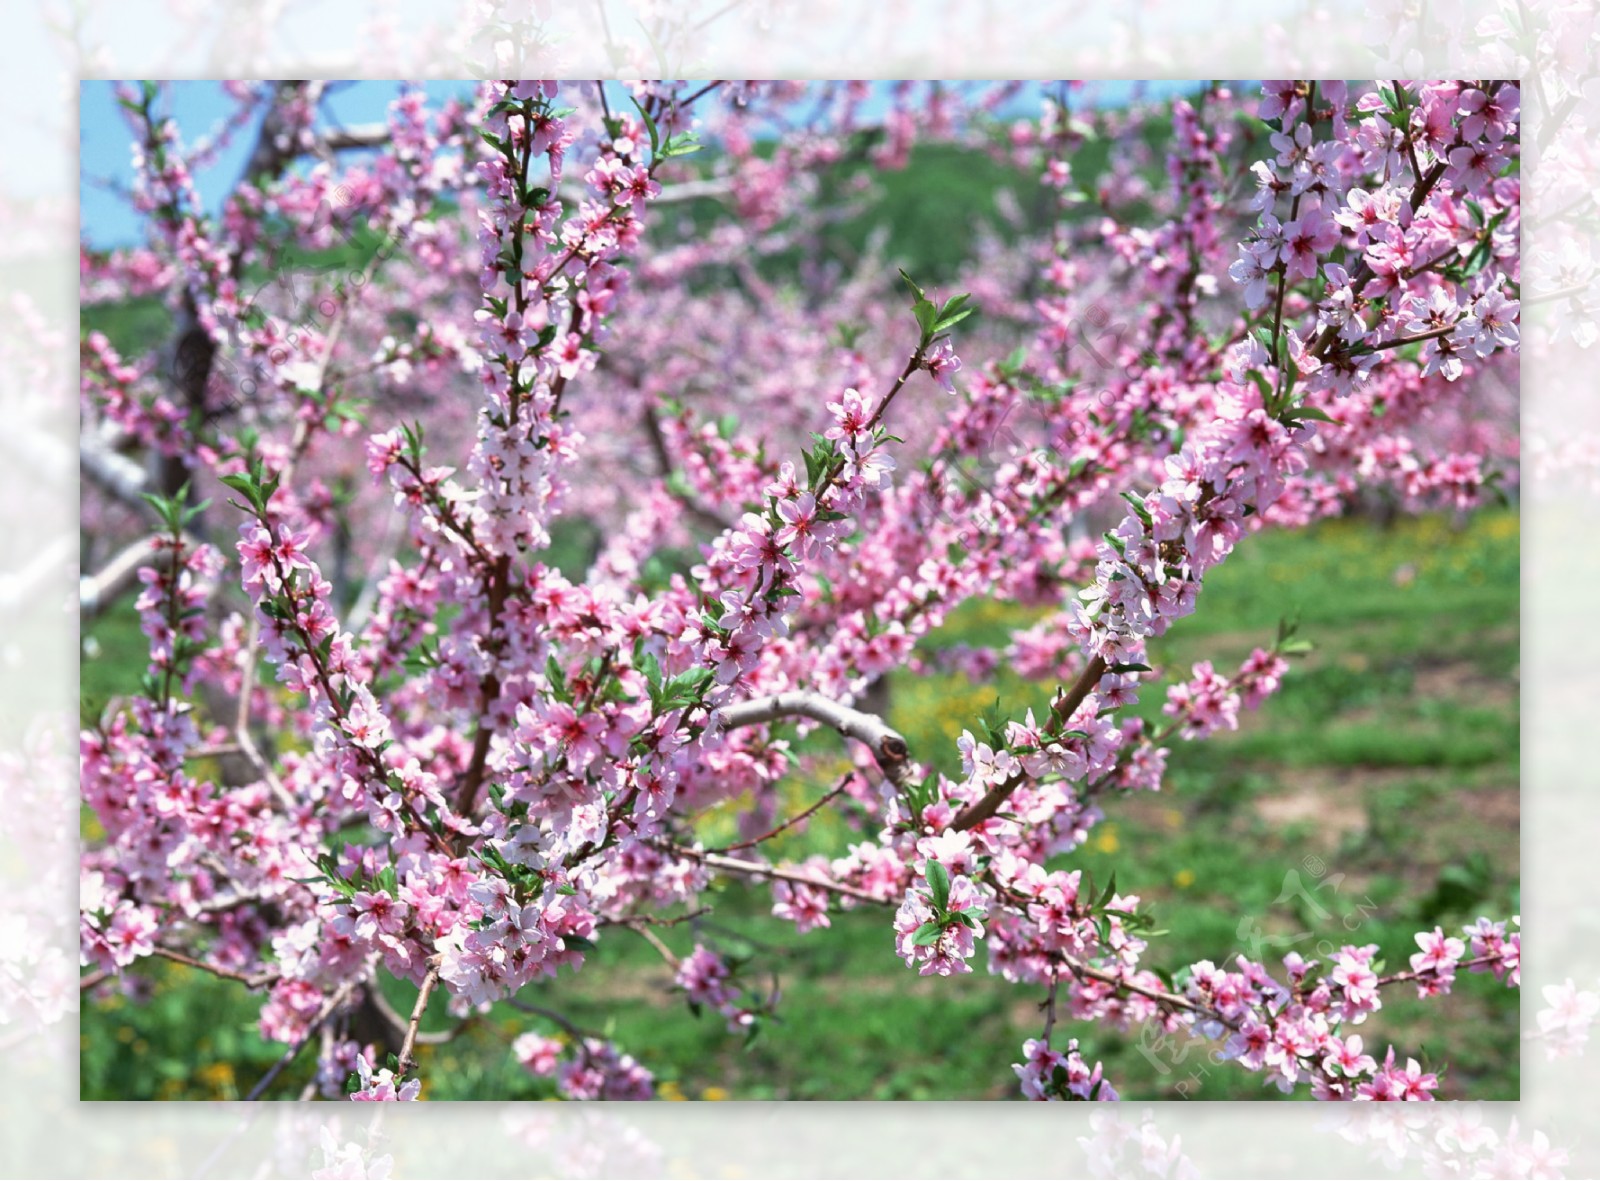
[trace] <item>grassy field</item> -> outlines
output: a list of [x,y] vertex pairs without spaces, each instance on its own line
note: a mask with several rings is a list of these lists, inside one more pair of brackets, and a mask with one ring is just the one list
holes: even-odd
[[[1171,933],[1153,942],[1146,961],[1165,968],[1242,953],[1270,957],[1350,942],[1377,942],[1389,966],[1404,965],[1417,929],[1515,913],[1519,908],[1518,520],[1512,511],[1482,512],[1460,529],[1440,518],[1403,521],[1387,532],[1360,521],[1333,521],[1303,534],[1254,538],[1209,579],[1199,609],[1156,648],[1155,659],[1175,671],[1207,657],[1225,671],[1296,611],[1316,652],[1298,660],[1283,689],[1231,735],[1175,748],[1163,793],[1106,802],[1107,820],[1069,861],[1144,897]],[[1040,997],[978,972],[955,980],[919,979],[895,957],[885,913],[852,911],[804,939],[767,914],[767,891],[733,887],[721,894],[700,936],[723,947],[746,950],[782,984],[780,1015],[748,1049],[713,1016],[691,1017],[656,952],[629,932],[608,933],[585,971],[523,996],[613,1038],[656,1072],[663,1097],[695,1099],[956,1099],[1017,1097],[1010,1064],[1024,1038],[1038,1034]],[[87,1002],[82,1018],[84,1098],[234,1099],[247,1090],[280,1052],[255,1034],[256,1003],[239,989],[171,964],[145,965],[150,997]],[[1513,1099],[1518,1095],[1518,995],[1481,976],[1463,976],[1452,997],[1424,1003],[1398,988],[1361,1030],[1366,1040],[1449,1063],[1442,1098]],[[1127,1098],[1281,1099],[1247,1072],[1207,1061],[1205,1045],[1152,1047],[1102,1028],[1067,1023],[1058,1032],[1080,1038]],[[511,1062],[509,1041],[540,1021],[502,1005],[453,1043],[421,1051],[428,1099],[537,1098],[549,1092]],[[941,678],[895,682],[891,717],[921,756],[954,765],[953,735],[999,694],[1009,711],[1043,703],[1051,689],[1002,673],[992,685]],[[115,691],[118,667],[136,656],[138,633],[115,615],[96,627],[99,655],[84,662],[84,704]],[[1019,614],[996,603],[973,603],[935,641],[993,642]],[[845,828],[824,814],[789,840],[784,853],[843,852]],[[287,1072],[276,1093],[292,1095],[309,1074],[309,1060]],[[660,932],[681,954],[692,942],[684,927]],[[391,983],[396,1006],[409,1010],[408,987]],[[450,1022],[436,1002],[424,1028]],[[819,789],[797,784],[795,810]]]

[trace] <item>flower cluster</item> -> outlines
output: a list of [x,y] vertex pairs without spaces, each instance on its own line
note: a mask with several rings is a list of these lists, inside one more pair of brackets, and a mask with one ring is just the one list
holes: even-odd
[[364,1056],[357,1056],[356,1065],[359,1087],[350,1094],[350,1100],[361,1102],[417,1101],[420,1097],[421,1083],[419,1079],[411,1079],[401,1082],[396,1073],[387,1067],[374,1070],[369,1060]]
[[1090,1069],[1080,1053],[1077,1039],[1070,1039],[1065,1053],[1052,1049],[1047,1039],[1028,1039],[1023,1046],[1024,1062],[1012,1065],[1021,1082],[1021,1090],[1026,1099],[1038,1101],[1117,1101],[1120,1095],[1105,1080],[1100,1062]]
[[989,906],[972,881],[962,873],[952,878],[940,861],[929,860],[920,883],[908,891],[895,916],[896,951],[909,967],[917,967],[920,975],[949,975],[971,972],[968,960],[974,955],[976,939],[984,935],[983,920]]
[[[1493,971],[1498,975],[1514,970],[1520,945],[1516,933],[1492,948],[1485,942],[1468,961],[1463,959],[1467,944],[1436,929],[1414,937],[1420,951],[1411,957],[1412,971],[1380,976],[1376,944],[1340,947],[1326,970],[1292,952],[1283,962],[1286,983],[1271,976],[1263,965],[1239,956],[1236,971],[1227,971],[1206,960],[1192,966],[1184,995],[1186,1020],[1204,1035],[1225,1039],[1219,1056],[1261,1073],[1285,1092],[1308,1080],[1317,1099],[1427,1102],[1439,1085],[1439,1073],[1422,1069],[1414,1058],[1397,1067],[1392,1045],[1381,1064],[1363,1050],[1362,1036],[1340,1032],[1343,1025],[1360,1024],[1382,1007],[1381,989],[1387,986],[1412,980],[1424,998],[1448,993],[1457,967],[1466,962],[1473,971]],[[1464,929],[1469,936],[1476,931],[1504,934],[1505,924],[1482,919]]]
[[674,983],[685,992],[691,1009],[697,1013],[703,1007],[712,1009],[726,1019],[728,1031],[750,1035],[755,1032],[762,1012],[771,1008],[777,1001],[776,992],[765,1004],[757,1003],[739,986],[737,965],[698,942],[691,953],[679,962]]

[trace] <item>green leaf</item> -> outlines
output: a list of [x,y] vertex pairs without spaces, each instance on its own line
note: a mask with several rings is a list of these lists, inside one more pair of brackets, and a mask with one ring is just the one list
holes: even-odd
[[950,880],[947,869],[938,861],[930,859],[926,863],[926,876],[930,887],[932,904],[937,912],[944,913],[949,900]]
[[[256,480],[249,473],[235,473],[219,477],[220,481],[226,486],[249,496],[253,493],[257,486]],[[147,498],[159,505],[161,498],[146,494]]]
[[1004,728],[1006,720],[1002,710],[1000,698],[997,696],[992,704],[983,711],[979,720],[992,746],[1000,747],[1004,745]]
[[637,99],[629,97],[644,124],[650,139],[652,154],[652,158],[660,152],[660,140],[659,131],[654,120],[643,106],[639,103]]
[[1104,909],[1116,893],[1116,876],[1114,870],[1109,881],[1096,904],[1096,909]]
[[969,294],[963,293],[949,300],[937,311],[932,331],[936,333],[944,332],[970,315],[974,309],[965,306],[970,298]]
[[1132,507],[1135,513],[1143,524],[1148,528],[1152,523],[1152,518],[1142,499],[1131,492],[1125,491],[1120,494]]
[[943,926],[935,922],[924,922],[914,933],[912,942],[914,946],[930,946],[937,942],[944,932]]
[[689,130],[669,138],[662,146],[659,153],[659,159],[666,159],[693,154],[702,150],[703,145],[699,143],[697,134]]

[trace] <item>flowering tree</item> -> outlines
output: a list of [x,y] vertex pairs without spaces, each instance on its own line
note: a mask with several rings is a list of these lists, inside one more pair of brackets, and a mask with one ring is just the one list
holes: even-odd
[[[1302,644],[1288,627],[1231,673],[1204,662],[1167,683],[1161,726],[1127,710],[1156,681],[1145,643],[1199,609],[1204,577],[1260,529],[1301,527],[1382,488],[1401,504],[1470,506],[1514,480],[1519,273],[1518,91],[1510,82],[1270,83],[1248,100],[1219,85],[1161,111],[1171,131],[1157,150],[1140,115],[1073,111],[1071,88],[828,85],[496,82],[441,105],[407,88],[380,127],[327,127],[322,83],[233,84],[236,111],[209,140],[184,144],[154,85],[122,90],[150,246],[82,255],[84,303],[159,293],[174,311],[175,338],[132,357],[95,332],[82,345],[87,616],[134,588],[151,655],[142,687],[82,732],[82,786],[100,833],[83,856],[83,986],[163,956],[262,992],[261,1033],[286,1047],[254,1098],[307,1046],[318,1046],[321,1090],[362,1099],[416,1099],[418,1026],[436,990],[460,1019],[506,998],[539,1017],[512,1051],[569,1098],[649,1098],[649,1066],[537,1002],[539,984],[626,930],[659,949],[689,1004],[749,1032],[777,1003],[724,956],[671,930],[726,876],[771,883],[774,913],[808,934],[840,907],[882,910],[884,948],[924,977],[989,969],[1043,1002],[1043,1026],[1013,1067],[1029,1099],[1114,1099],[1117,1089],[1056,1026],[1154,1026],[1218,1039],[1223,1057],[1323,1099],[1430,1099],[1438,1074],[1355,1033],[1391,987],[1447,995],[1459,970],[1519,983],[1516,920],[1419,933],[1409,967],[1384,973],[1373,945],[1344,947],[1328,960],[1150,965],[1152,923],[1137,894],[1091,883],[1070,857],[1118,796],[1160,790],[1169,743],[1206,739],[1276,690]],[[1032,176],[1041,200],[980,242],[955,295],[932,293],[870,248],[844,266],[823,245],[854,197],[830,180],[841,161],[902,168],[916,142],[962,142]],[[886,677],[942,659],[1059,682],[1047,710],[974,718],[959,740],[960,776],[938,774],[883,717]],[[917,647],[963,602],[985,595],[1049,610],[997,650],[934,654]],[[822,809],[845,805],[862,828],[846,855],[785,864],[762,848]],[[835,730],[855,765],[802,814],[778,815],[779,783],[814,768],[798,739]],[[198,200],[192,171],[225,142],[254,128],[246,176],[213,215]],[[740,810],[741,839],[709,849],[696,819],[719,803]],[[1112,167],[1086,186],[1073,160],[1090,136],[1113,139]],[[385,972],[418,988],[410,1016],[390,1008],[375,982]],[[597,536],[581,562],[555,560],[579,517]],[[762,260],[796,258],[797,284],[779,289]]]

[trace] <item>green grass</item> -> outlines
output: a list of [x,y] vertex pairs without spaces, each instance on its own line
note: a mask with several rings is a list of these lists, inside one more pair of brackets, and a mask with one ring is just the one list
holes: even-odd
[[[1252,537],[1209,579],[1197,612],[1152,648],[1153,661],[1175,676],[1202,658],[1227,671],[1293,613],[1317,650],[1296,662],[1281,691],[1230,735],[1174,746],[1163,792],[1109,800],[1088,845],[1065,860],[1142,897],[1171,932],[1153,942],[1146,962],[1169,970],[1201,958],[1311,956],[1344,942],[1376,942],[1390,967],[1405,965],[1416,930],[1518,911],[1518,518],[1496,510],[1456,528],[1440,517],[1401,522],[1388,532],[1359,521],[1331,521],[1303,533]],[[525,990],[523,999],[556,1009],[580,1026],[606,1033],[655,1071],[665,1097],[840,1099],[1015,1098],[1010,1062],[1039,1027],[1041,990],[1013,988],[979,968],[971,977],[922,980],[897,960],[884,911],[835,913],[832,928],[803,937],[768,914],[768,892],[732,884],[713,899],[715,914],[699,920],[699,938],[750,953],[757,983],[782,987],[778,1017],[748,1049],[711,1013],[696,1020],[685,1008],[658,953],[629,931],[606,931],[584,973]],[[229,1098],[246,1091],[278,1053],[253,1032],[257,1003],[236,987],[169,964],[140,966],[155,982],[151,1002],[87,1002],[82,1016],[84,1098]],[[1452,997],[1427,1002],[1390,988],[1384,1009],[1359,1029],[1368,1042],[1449,1063],[1442,1098],[1513,1099],[1518,1095],[1518,995],[1483,976],[1462,976]],[[1131,1035],[1063,1020],[1058,1032],[1079,1038],[1127,1098],[1178,1098],[1182,1083],[1199,1099],[1282,1099],[1256,1076],[1207,1060],[1205,1045],[1154,1050]],[[1053,686],[1026,683],[1003,669],[989,685],[946,676],[893,682],[891,717],[921,758],[954,769],[954,736],[999,695],[1008,712],[1045,703]],[[502,1004],[451,1044],[422,1050],[426,1094],[433,1099],[540,1098],[550,1091],[512,1063],[507,1046],[522,1029],[554,1027]],[[990,643],[1033,614],[986,601],[965,606],[930,643]],[[85,697],[115,690],[96,662],[125,659],[140,637],[112,615],[95,627],[102,656],[85,664]],[[850,830],[827,812],[784,843],[786,855],[842,852]],[[785,815],[812,800],[821,788],[802,782],[785,795]],[[286,1073],[274,1093],[293,1094],[309,1076],[309,1059]],[[685,925],[657,932],[681,954],[695,938]],[[391,1000],[405,1012],[415,991],[390,981]],[[436,999],[424,1028],[450,1024]],[[1140,708],[1153,716],[1162,696],[1153,689]]]

